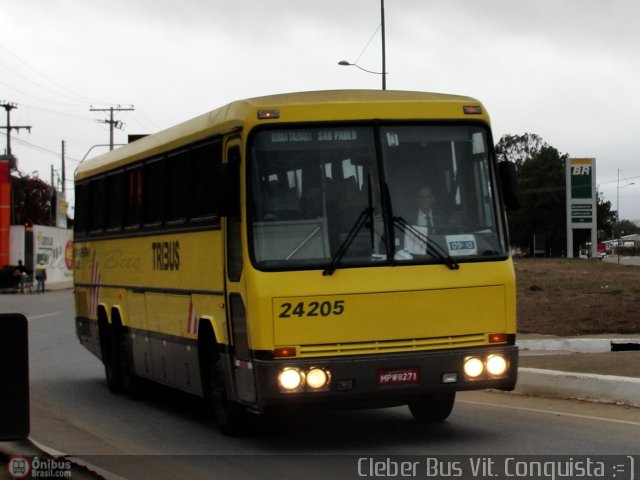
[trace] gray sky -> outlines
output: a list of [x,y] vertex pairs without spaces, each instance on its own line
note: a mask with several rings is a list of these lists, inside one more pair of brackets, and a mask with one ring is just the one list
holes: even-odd
[[[124,130],[116,131],[115,143],[125,143],[127,133],[153,133],[236,99],[290,91],[353,88],[380,88],[381,76],[336,64],[342,58],[374,71],[381,71],[380,0],[147,0],[23,0],[4,3],[0,17],[0,99],[19,105],[11,114],[12,125],[32,125],[31,132],[12,132],[12,149],[23,172],[39,171],[41,177],[49,181],[51,165],[59,172],[61,141],[66,140],[69,179],[78,162],[93,145],[109,143],[106,115],[88,109],[135,105],[134,112],[122,112],[115,118],[125,123]],[[385,0],[388,89],[429,91],[470,95],[482,101],[491,115],[495,141],[505,134],[536,133],[561,152],[576,157],[596,157],[598,187],[615,210],[619,192],[621,218],[640,219],[640,54],[640,3],[636,0]],[[5,136],[0,136],[0,151],[4,152]],[[0,125],[5,125],[4,110],[0,110]],[[96,147],[89,156],[105,151]]]

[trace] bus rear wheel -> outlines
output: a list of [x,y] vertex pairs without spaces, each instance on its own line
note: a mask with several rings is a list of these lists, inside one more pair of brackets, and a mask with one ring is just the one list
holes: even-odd
[[142,378],[136,376],[133,372],[133,367],[128,347],[128,343],[122,327],[119,323],[101,327],[101,333],[105,331],[105,341],[102,346],[103,350],[103,358],[105,369],[105,373],[108,389],[115,394],[125,394],[134,399],[140,399],[144,397],[146,393],[148,385]]
[[133,363],[130,352],[128,341],[124,333],[121,329],[117,342],[116,352],[119,357],[117,362],[120,369],[120,375],[122,387],[122,391],[130,398],[134,400],[139,400],[146,397],[150,386],[148,382],[134,373]]
[[455,400],[456,392],[447,392],[427,395],[426,395],[409,403],[408,406],[412,414],[417,421],[427,423],[435,423],[444,421],[451,414]]
[[100,333],[102,355],[102,359],[104,364],[107,386],[110,392],[114,394],[123,394],[124,388],[121,369],[119,360],[117,339],[112,326],[105,324],[100,325]]
[[224,370],[221,358],[218,354],[211,362],[210,387],[210,403],[214,421],[222,433],[229,436],[238,436],[247,433],[248,429],[248,416],[249,414],[245,408],[239,404],[230,400],[225,382]]

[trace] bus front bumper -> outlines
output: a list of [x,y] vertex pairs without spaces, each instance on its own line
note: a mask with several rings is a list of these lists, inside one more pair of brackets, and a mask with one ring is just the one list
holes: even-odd
[[[268,360],[253,360],[254,375],[258,394],[256,407],[259,411],[272,406],[292,404],[332,404],[350,406],[383,407],[405,404],[422,396],[446,392],[487,389],[514,390],[517,378],[518,349],[514,344],[463,349],[355,356]],[[323,374],[328,382],[322,386]],[[284,382],[288,383],[288,389],[283,386]],[[505,372],[499,373],[503,367]],[[287,378],[283,380],[283,372]]]

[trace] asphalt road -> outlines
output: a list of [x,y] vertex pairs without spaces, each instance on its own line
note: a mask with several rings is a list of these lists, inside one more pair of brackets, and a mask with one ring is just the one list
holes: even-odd
[[461,393],[449,421],[434,427],[415,423],[406,408],[375,410],[316,412],[298,412],[261,419],[254,435],[246,438],[223,437],[206,418],[206,411],[199,399],[159,387],[148,401],[135,401],[107,392],[102,364],[80,345],[75,336],[71,291],[34,295],[0,295],[0,312],[22,312],[29,318],[31,401],[31,439],[47,449],[72,455],[124,478],[301,478],[360,478],[358,459],[364,456],[382,457],[412,455],[635,455],[640,452],[640,409],[559,399],[539,398],[492,392]]

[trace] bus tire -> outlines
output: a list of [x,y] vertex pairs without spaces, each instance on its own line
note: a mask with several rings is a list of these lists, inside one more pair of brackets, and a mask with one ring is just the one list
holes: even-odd
[[214,421],[218,428],[224,435],[233,436],[239,436],[247,433],[248,427],[248,413],[244,407],[237,403],[229,399],[224,374],[224,369],[220,355],[214,355],[210,367],[210,404]]
[[121,334],[118,344],[118,352],[120,357],[118,362],[120,370],[120,374],[122,381],[122,390],[130,399],[138,400],[146,398],[150,385],[146,380],[138,376],[133,373],[133,367],[126,340],[123,334]]
[[408,406],[412,414],[417,421],[427,423],[435,423],[444,421],[450,414],[453,408],[456,396],[455,392],[444,392],[423,396],[409,403]]
[[101,324],[99,334],[100,332],[102,356],[105,370],[105,374],[107,386],[110,392],[114,394],[120,394],[124,392],[124,384],[121,369],[119,362],[118,345],[116,335],[113,326],[106,323]]
[[113,332],[113,344],[115,357],[114,368],[119,369],[118,375],[121,386],[121,393],[125,393],[130,398],[136,400],[144,398],[148,390],[148,383],[143,379],[135,375],[131,356],[127,338],[119,316],[114,317]]

